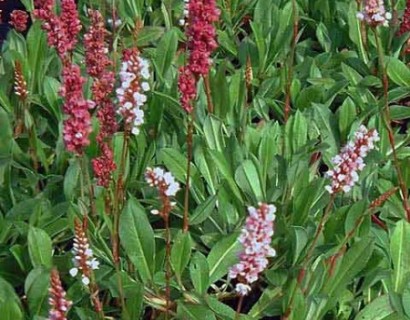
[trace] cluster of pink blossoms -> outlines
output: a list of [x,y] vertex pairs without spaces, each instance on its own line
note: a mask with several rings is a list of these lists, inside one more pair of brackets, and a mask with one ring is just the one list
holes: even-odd
[[10,16],[10,25],[12,25],[15,29],[15,30],[19,32],[23,32],[27,29],[27,25],[29,17],[27,13],[25,11],[19,10],[13,10]]
[[330,185],[325,187],[327,191],[331,194],[341,191],[348,193],[359,179],[358,172],[362,170],[365,166],[364,159],[367,155],[369,151],[375,148],[374,142],[380,141],[379,140],[378,132],[374,129],[368,130],[365,126],[361,125],[357,132],[355,132],[353,141],[349,142],[346,146],[342,148],[341,153],[333,158],[332,162],[336,166],[325,174],[332,180]]
[[392,17],[391,12],[386,12],[384,4],[384,0],[364,0],[364,10],[357,14],[358,19],[365,21],[371,26],[374,27],[381,25],[386,27],[389,25],[389,21]]
[[188,39],[187,42],[189,53],[188,65],[180,69],[180,75],[178,85],[181,96],[181,105],[187,113],[191,113],[193,109],[192,102],[196,96],[196,88],[197,82],[200,76],[205,76],[209,73],[209,69],[212,62],[211,57],[212,52],[217,48],[218,44],[216,38],[216,31],[213,23],[219,20],[220,10],[216,8],[216,0],[191,0],[185,3],[186,9],[183,11],[188,19],[186,33]]
[[274,231],[274,224],[276,208],[274,205],[270,205],[263,203],[259,203],[259,208],[248,207],[249,216],[247,217],[245,225],[238,240],[242,244],[243,248],[239,255],[240,262],[233,266],[229,271],[229,278],[233,279],[237,278],[236,291],[241,295],[247,295],[251,289],[250,285],[258,279],[259,275],[268,265],[268,257],[272,257],[276,256],[276,252],[271,246],[271,242]]
[[126,126],[134,135],[138,135],[140,132],[140,128],[144,122],[144,111],[141,109],[147,100],[147,96],[143,93],[151,90],[148,81],[150,77],[149,65],[148,61],[141,57],[137,49],[133,49],[131,50],[125,50],[123,56],[123,60],[120,73],[121,87],[116,90],[118,101],[119,99],[120,106],[117,112],[123,117]]
[[63,111],[67,117],[64,121],[63,137],[67,150],[78,154],[82,154],[83,148],[90,144],[89,135],[92,129],[91,124],[91,116],[89,110],[95,107],[94,101],[88,101],[84,99],[82,90],[85,80],[81,75],[79,66],[68,63],[63,66],[62,79],[63,77],[63,84],[60,90],[60,94],[64,99]]
[[59,17],[55,12],[55,0],[35,0],[36,8],[33,12],[35,17],[43,21],[42,28],[47,32],[49,45],[55,47],[60,57],[63,59],[66,53],[73,50],[77,42],[76,38],[81,29],[81,25],[76,5],[75,0],[61,0],[61,13]]
[[51,307],[49,313],[48,320],[67,320],[66,314],[68,310],[73,303],[65,298],[66,294],[62,286],[58,271],[54,268],[51,272],[49,294],[49,303]]
[[96,10],[89,10],[89,15],[91,22],[90,28],[84,36],[85,56],[87,71],[89,75],[93,78],[92,90],[93,98],[97,108],[97,115],[100,125],[100,130],[97,136],[97,141],[99,145],[101,152],[100,156],[92,160],[93,168],[97,180],[97,184],[106,187],[108,187],[113,172],[116,168],[112,151],[109,142],[117,129],[117,123],[115,117],[115,109],[111,97],[114,87],[115,78],[113,73],[110,69],[113,63],[108,56],[108,47],[105,40],[106,32],[104,20],[100,12]]

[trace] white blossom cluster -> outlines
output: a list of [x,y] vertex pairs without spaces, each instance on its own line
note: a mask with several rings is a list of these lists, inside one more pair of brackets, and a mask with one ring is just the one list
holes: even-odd
[[145,175],[147,183],[151,186],[159,189],[159,191],[164,193],[164,195],[168,197],[175,196],[180,189],[179,183],[175,181],[174,176],[169,172],[167,172],[161,168],[157,167],[153,169],[148,167]]
[[144,111],[141,109],[147,100],[147,96],[143,93],[150,90],[150,86],[148,82],[150,75],[149,64],[147,60],[137,55],[132,55],[129,60],[122,62],[120,73],[121,87],[116,90],[117,96],[120,103],[120,106],[117,112],[122,116],[127,124],[131,124],[131,130],[132,134],[137,135],[140,133],[140,128],[144,122]]
[[72,252],[74,256],[73,260],[74,267],[70,269],[69,273],[72,277],[76,277],[81,270],[82,283],[85,285],[89,285],[90,281],[90,270],[94,270],[99,269],[99,261],[94,258],[92,249],[89,246],[88,240],[83,232],[79,233],[81,234],[76,234],[73,245]]
[[381,25],[386,27],[389,25],[389,21],[392,17],[391,13],[386,11],[383,0],[365,0],[365,4],[363,12],[357,12],[357,17],[359,20],[366,21],[369,25],[374,26]]

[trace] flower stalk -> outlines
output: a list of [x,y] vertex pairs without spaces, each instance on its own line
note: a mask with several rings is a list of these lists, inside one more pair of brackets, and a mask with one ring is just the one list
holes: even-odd
[[391,125],[391,119],[389,103],[388,98],[388,89],[389,85],[386,67],[384,58],[384,54],[379,33],[377,28],[373,28],[375,36],[379,60],[379,64],[383,86],[383,107],[381,113],[384,124],[388,133],[388,139],[392,150],[393,160],[393,164],[395,168],[397,174],[399,185],[401,192],[402,204],[405,211],[406,217],[410,223],[410,207],[408,201],[408,190],[400,167],[400,163],[397,156],[397,152],[395,144],[394,135],[393,129]]
[[171,237],[169,221],[169,217],[172,210],[176,203],[171,201],[171,197],[174,197],[180,188],[179,184],[175,180],[175,179],[170,172],[166,172],[160,168],[147,168],[145,175],[145,179],[150,186],[154,187],[158,190],[162,206],[160,210],[154,209],[150,212],[155,215],[159,215],[163,220],[165,229],[166,253],[166,269],[165,273],[166,283],[165,293],[166,297],[166,305],[165,318],[169,319],[170,315],[171,295],[171,288],[170,284],[171,276],[171,264],[170,260],[171,254]]

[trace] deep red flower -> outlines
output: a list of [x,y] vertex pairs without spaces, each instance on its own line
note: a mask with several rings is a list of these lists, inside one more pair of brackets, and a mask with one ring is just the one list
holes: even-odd
[[105,42],[105,37],[107,33],[105,26],[104,20],[100,12],[96,10],[89,10],[89,15],[91,23],[90,27],[88,31],[84,36],[84,43],[86,55],[86,65],[88,74],[94,77],[99,77],[103,74],[107,67],[112,65],[112,61],[107,57],[108,48]]
[[28,18],[29,18],[28,14],[24,11],[20,10],[13,10],[13,11],[10,16],[10,22],[9,22],[16,30],[20,32],[24,32],[27,28]]
[[192,102],[196,96],[196,88],[199,77],[207,75],[209,71],[212,62],[211,57],[212,52],[216,49],[218,45],[216,37],[216,31],[213,23],[218,21],[220,13],[215,0],[191,0],[186,6],[186,14],[188,21],[186,25],[187,45],[189,52],[188,64],[180,70],[178,85],[181,96],[180,101],[182,106],[187,113],[191,113],[193,110]]
[[191,113],[193,110],[193,106],[192,101],[196,98],[197,90],[196,88],[197,84],[196,78],[189,68],[185,67],[181,67],[179,72],[178,87],[180,94],[180,101],[183,108],[187,113]]
[[81,29],[81,25],[78,14],[76,5],[74,0],[61,0],[61,13],[59,17],[55,12],[55,0],[35,0],[36,8],[33,12],[34,16],[43,21],[42,28],[47,32],[48,42],[49,45],[55,47],[59,56],[63,59],[68,51],[72,51],[77,43],[77,35]]
[[100,156],[92,160],[93,170],[97,179],[97,184],[106,188],[108,187],[111,180],[111,175],[116,169],[116,165],[114,161],[113,151],[106,143],[102,143],[100,146],[102,153]]
[[214,22],[218,21],[220,13],[219,9],[217,9],[215,0],[191,0],[188,5],[188,24],[186,32],[188,39],[188,48],[190,51],[188,68],[196,75],[204,75],[208,74],[211,63],[210,57],[213,51],[217,48],[216,31],[213,25]]
[[81,75],[79,66],[68,63],[64,65],[62,75],[63,81],[63,85],[60,91],[60,94],[64,99],[63,111],[67,118],[64,121],[63,137],[67,150],[78,154],[82,154],[84,148],[90,144],[89,135],[92,129],[91,124],[91,116],[89,110],[90,108],[94,107],[94,103],[90,101],[86,101],[83,96],[82,88],[85,80]]
[[409,32],[410,30],[410,0],[407,0],[406,8],[403,15],[402,20],[398,34],[401,35],[404,33]]

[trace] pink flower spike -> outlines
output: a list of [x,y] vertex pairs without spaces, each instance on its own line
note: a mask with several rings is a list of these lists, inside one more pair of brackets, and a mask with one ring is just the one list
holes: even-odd
[[50,295],[49,299],[49,303],[51,307],[49,313],[48,320],[67,320],[66,314],[68,310],[73,303],[65,298],[66,294],[62,286],[59,274],[57,270],[53,269],[51,272],[49,293]]
[[276,252],[271,246],[271,242],[274,231],[274,224],[276,208],[274,205],[270,205],[263,203],[259,203],[259,208],[248,207],[249,216],[247,218],[244,226],[238,240],[242,245],[243,249],[239,254],[239,260],[241,261],[229,269],[229,278],[234,279],[238,279],[236,286],[236,292],[243,296],[247,295],[251,290],[250,285],[258,279],[260,273],[264,271],[268,265],[268,257],[272,257],[276,256]]
[[348,193],[351,189],[359,179],[358,172],[363,170],[365,166],[364,159],[367,155],[369,151],[375,148],[374,142],[380,141],[377,131],[375,129],[369,130],[364,126],[362,124],[354,135],[354,140],[350,142],[344,147],[342,148],[341,153],[332,159],[333,164],[335,165],[333,169],[329,170],[326,174],[332,180],[331,185],[326,186],[325,189],[331,194],[341,191]]
[[82,154],[85,147],[89,145],[89,134],[92,132],[91,119],[89,108],[95,104],[84,99],[82,89],[85,80],[81,75],[80,69],[78,65],[68,63],[63,65],[63,72],[62,76],[63,80],[63,85],[60,91],[60,95],[64,98],[63,110],[65,114],[66,118],[64,121],[63,137],[67,150],[78,154]]

